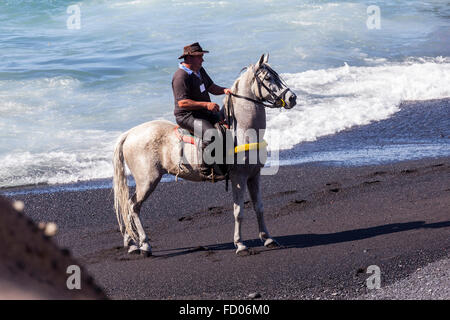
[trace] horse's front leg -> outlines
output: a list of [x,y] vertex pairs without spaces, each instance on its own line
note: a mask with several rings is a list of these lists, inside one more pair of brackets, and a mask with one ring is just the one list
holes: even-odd
[[234,239],[234,244],[237,249],[236,254],[240,255],[244,255],[248,253],[248,248],[243,244],[241,234],[241,224],[243,219],[244,203],[244,199],[246,188],[246,181],[247,177],[240,176],[236,176],[231,178],[232,184],[232,189],[234,205],[234,216],[235,220]]
[[266,247],[272,248],[278,246],[278,244],[275,240],[271,238],[265,224],[264,217],[264,211],[261,194],[260,185],[260,173],[247,180],[247,183],[250,195],[257,218],[258,225],[259,231],[259,237]]

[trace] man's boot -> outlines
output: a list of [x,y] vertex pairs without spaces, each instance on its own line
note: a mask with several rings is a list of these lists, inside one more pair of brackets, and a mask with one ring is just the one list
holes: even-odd
[[200,167],[200,171],[204,181],[210,181],[214,182],[223,180],[227,177],[223,174],[220,168],[215,164],[211,165],[207,165],[202,163],[202,166]]

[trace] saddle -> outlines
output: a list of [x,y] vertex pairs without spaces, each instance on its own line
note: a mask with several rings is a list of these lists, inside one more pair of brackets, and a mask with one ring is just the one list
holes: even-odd
[[[226,157],[227,153],[225,140],[226,134],[227,136],[228,125],[222,121],[215,124],[215,128],[219,131],[219,135],[222,141],[223,151],[222,149],[223,158],[220,164],[216,164],[212,165],[211,171],[211,175],[208,177],[210,181],[214,182],[222,180],[228,177],[228,166],[226,163]],[[203,159],[202,140],[197,137],[192,134],[194,133],[177,125],[174,129],[174,131],[181,144],[180,153],[180,162],[179,167],[183,170],[183,166],[182,162],[184,149],[184,144],[191,144],[195,146],[199,154]]]

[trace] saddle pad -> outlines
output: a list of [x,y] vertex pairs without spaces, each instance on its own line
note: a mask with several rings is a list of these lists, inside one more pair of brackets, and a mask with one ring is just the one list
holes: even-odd
[[196,145],[195,140],[195,136],[192,135],[189,131],[178,126],[177,125],[174,129],[174,131],[180,141],[191,144]]

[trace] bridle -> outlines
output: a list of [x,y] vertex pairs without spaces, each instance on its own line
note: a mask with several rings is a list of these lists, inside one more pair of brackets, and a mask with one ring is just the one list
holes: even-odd
[[[254,78],[258,85],[257,88],[258,88],[259,98],[255,99],[233,93],[229,94],[234,97],[247,100],[259,105],[270,108],[285,108],[286,104],[284,97],[289,88],[285,82],[278,74],[278,73],[265,63],[260,65],[256,71],[253,71],[254,75]],[[284,86],[285,88],[281,93],[277,95],[274,91],[267,87],[265,83],[260,79],[259,74],[264,71],[267,71],[267,73],[274,77],[275,81]],[[229,98],[227,108],[227,122],[230,127],[234,117],[234,112],[233,103],[231,98]],[[266,89],[270,95],[270,99],[263,99],[261,89],[262,87]],[[247,69],[247,66],[240,71]]]
[[[286,93],[289,89],[287,85],[280,77],[276,71],[272,69],[269,65],[265,64],[261,64],[255,72],[254,70],[254,78],[258,85],[259,99],[255,99],[237,94],[231,93],[232,96],[250,101],[268,108],[282,108],[286,106],[285,102],[284,97]],[[267,87],[265,83],[260,79],[259,74],[264,71],[267,71],[267,73],[274,77],[275,81],[278,82],[286,88],[281,92],[278,96],[274,91]],[[268,99],[263,99],[261,89],[262,87],[265,88],[271,97]],[[246,68],[242,69],[245,70]]]

